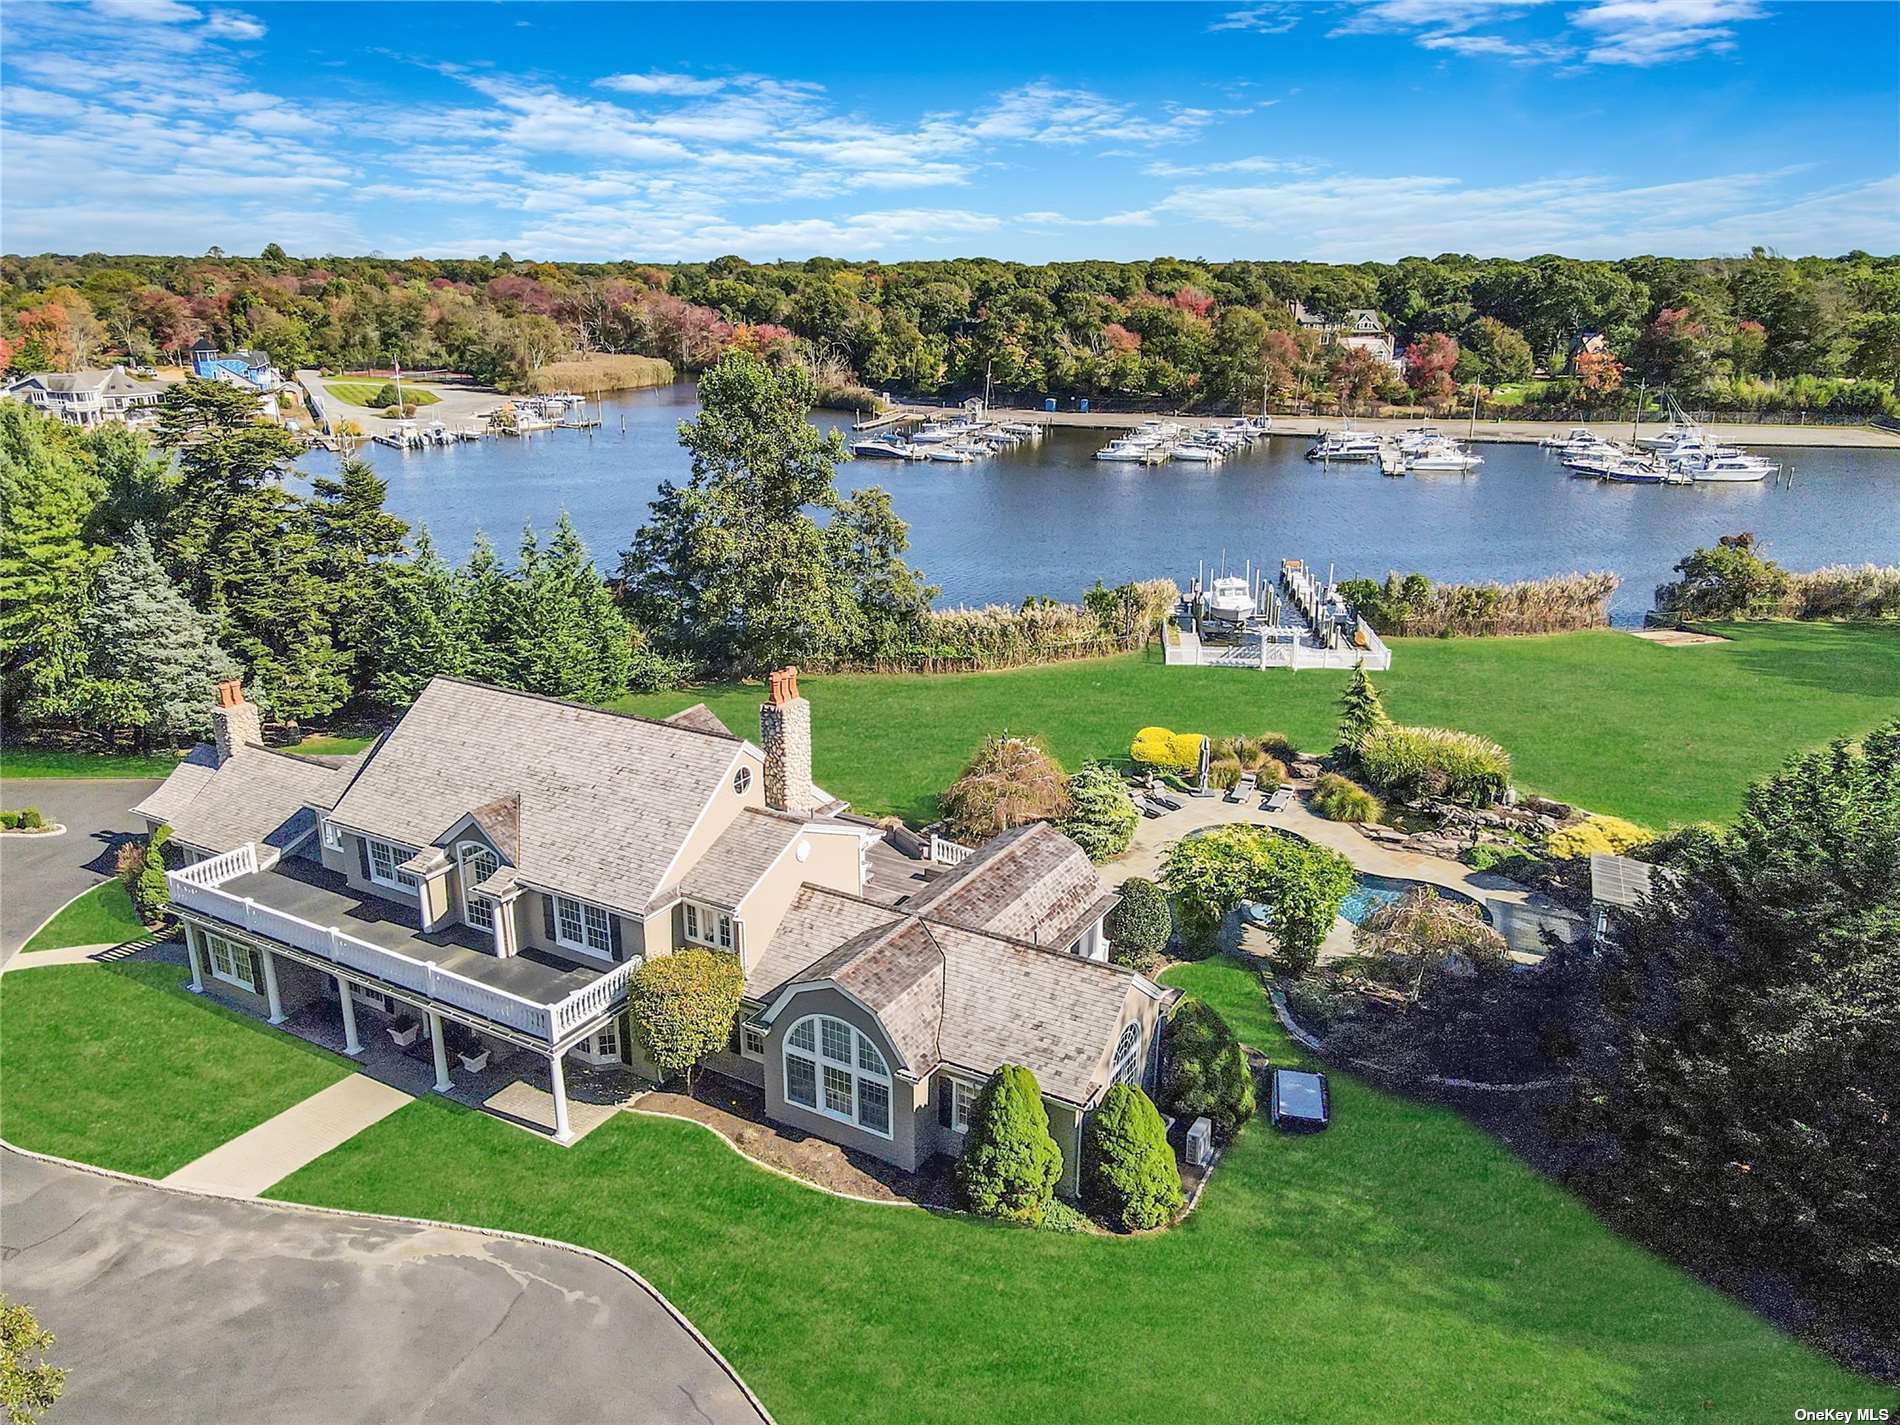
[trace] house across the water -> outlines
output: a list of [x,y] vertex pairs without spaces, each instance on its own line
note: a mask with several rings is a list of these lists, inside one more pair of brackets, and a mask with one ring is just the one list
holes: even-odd
[[1297,326],[1315,335],[1322,347],[1338,345],[1366,351],[1388,365],[1398,365],[1395,338],[1375,309],[1349,309],[1343,319],[1334,319],[1305,308],[1296,298],[1288,304]]
[[191,350],[193,372],[198,378],[236,385],[264,394],[275,392],[284,384],[282,376],[271,364],[269,357],[264,352],[248,349],[222,353],[211,341],[201,339]]
[[438,1089],[453,1087],[449,1038],[550,1077],[557,1138],[570,1138],[563,1066],[622,1064],[650,1073],[626,1011],[627,980],[644,961],[693,945],[736,955],[745,971],[744,1004],[730,1044],[707,1067],[754,1087],[768,1118],[911,1170],[961,1150],[977,1088],[1003,1062],[1025,1064],[1038,1076],[1065,1159],[1064,1190],[1077,1191],[1082,1124],[1114,1081],[1153,1082],[1170,991],[1109,962],[1103,921],[1116,902],[1078,847],[1047,825],[1006,833],[939,878],[871,874],[874,858],[897,856],[875,825],[853,817],[811,779],[811,707],[789,669],[774,675],[757,745],[730,732],[703,704],[658,721],[445,677],[434,679],[392,729],[362,754],[335,765],[264,747],[258,713],[235,682],[221,686],[213,742],[199,747],[137,811],[152,827],[165,822],[190,863],[170,874],[174,910],[185,924],[194,985],[244,1000],[279,1024],[295,1013],[332,1015],[352,1049],[371,1022],[410,1017],[432,1046]]
[[56,373],[32,373],[15,379],[0,389],[0,396],[19,400],[77,426],[93,426],[110,420],[135,424],[153,417],[165,389],[163,383],[131,376],[120,364],[106,369]]

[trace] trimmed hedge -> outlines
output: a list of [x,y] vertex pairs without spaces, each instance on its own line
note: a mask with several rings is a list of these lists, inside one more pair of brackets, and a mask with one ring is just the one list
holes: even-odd
[[1025,1066],[1005,1064],[985,1084],[975,1104],[964,1153],[957,1162],[957,1177],[966,1206],[979,1215],[1034,1225],[1042,1223],[1062,1168],[1060,1150],[1049,1131],[1048,1117],[1034,1074]]
[[1098,1111],[1088,1120],[1083,1157],[1083,1196],[1091,1211],[1107,1224],[1123,1231],[1146,1230],[1167,1225],[1181,1209],[1184,1199],[1178,1172],[1160,1115],[1145,1093],[1134,1084],[1118,1083],[1109,1089]]
[[1191,775],[1198,772],[1202,745],[1205,739],[1201,734],[1175,733],[1165,727],[1152,726],[1140,729],[1131,745],[1131,759],[1138,764],[1159,771]]

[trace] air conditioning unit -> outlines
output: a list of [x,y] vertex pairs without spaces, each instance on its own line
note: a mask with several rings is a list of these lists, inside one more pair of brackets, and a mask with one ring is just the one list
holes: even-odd
[[1213,1159],[1212,1125],[1205,1116],[1195,1118],[1186,1135],[1185,1157],[1189,1165],[1198,1168],[1206,1167]]

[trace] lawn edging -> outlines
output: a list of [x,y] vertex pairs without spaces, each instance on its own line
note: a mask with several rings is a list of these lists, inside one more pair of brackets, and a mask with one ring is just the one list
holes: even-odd
[[[728,1377],[768,1425],[778,1425],[774,1416],[715,1345],[662,1293],[637,1271],[610,1255],[573,1242],[521,1232],[452,1221],[377,1213],[278,1199],[253,1197],[234,1199],[265,1208],[306,1214],[467,1232],[497,1240],[513,1241],[570,1252],[593,1260],[625,1276],[673,1318]],[[22,1147],[0,1136],[0,1149],[37,1161],[182,1196],[227,1202],[234,1200],[227,1195],[195,1189]]]

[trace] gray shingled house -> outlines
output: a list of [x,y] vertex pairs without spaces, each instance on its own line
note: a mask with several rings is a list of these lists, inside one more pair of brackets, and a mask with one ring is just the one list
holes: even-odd
[[1074,1191],[1083,1119],[1115,1080],[1153,1081],[1164,1014],[1177,994],[1108,962],[1102,921],[1115,903],[1078,847],[1047,825],[1006,833],[939,878],[871,877],[872,858],[895,856],[876,830],[812,784],[809,709],[788,669],[774,676],[757,746],[736,736],[702,705],[659,721],[440,677],[375,745],[338,765],[265,748],[257,712],[234,682],[221,686],[212,743],[200,747],[136,810],[151,826],[166,823],[187,863],[169,877],[197,988],[251,1002],[275,1023],[312,1006],[331,1005],[353,1050],[366,1019],[380,1027],[411,1020],[432,1047],[438,1088],[451,1087],[449,1034],[546,1063],[553,1084],[557,1137],[568,1138],[563,1063],[644,1065],[625,1013],[627,980],[643,961],[693,944],[735,954],[747,972],[741,1026],[709,1067],[762,1091],[766,1116],[909,1169],[960,1149],[977,1087],[1001,1062],[1025,1063],[1041,1081]]

